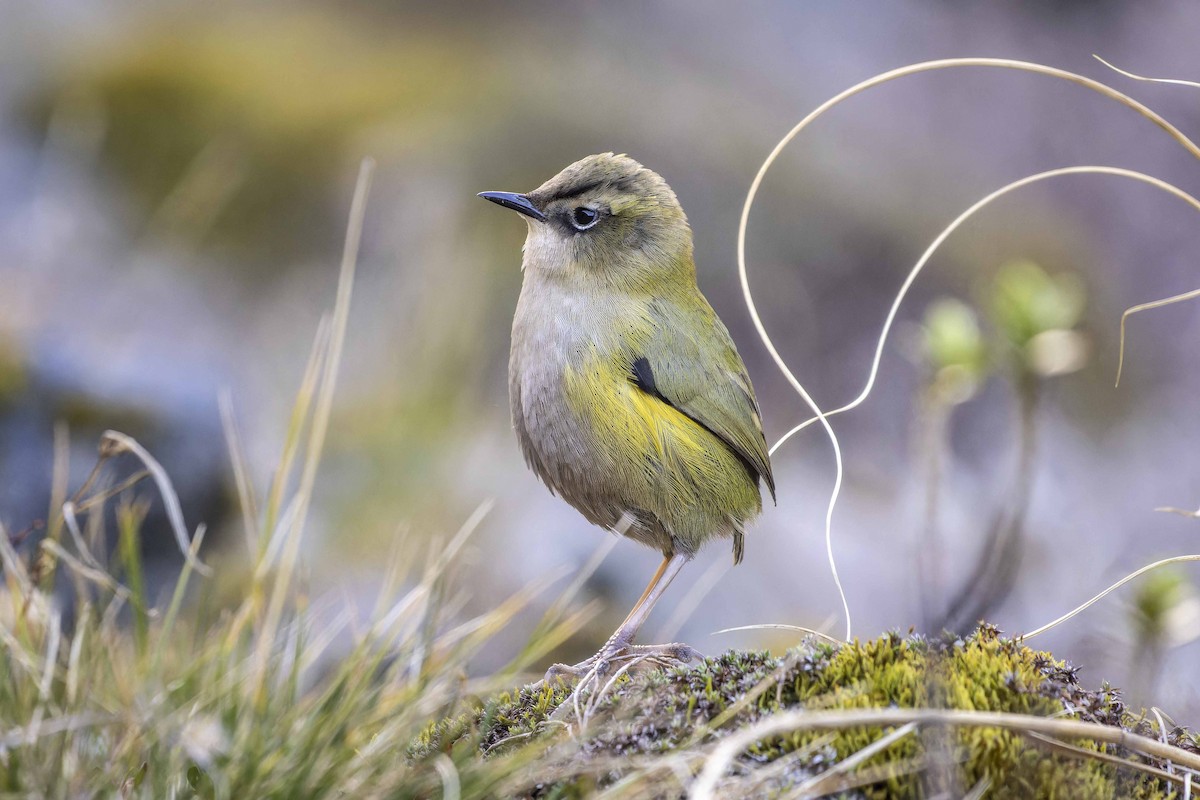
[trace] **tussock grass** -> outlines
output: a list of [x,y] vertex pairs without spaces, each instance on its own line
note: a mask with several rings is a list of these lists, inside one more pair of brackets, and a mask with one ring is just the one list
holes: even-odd
[[[512,766],[469,759],[458,765],[444,757],[415,762],[404,759],[405,749],[430,720],[451,714],[466,697],[507,688],[582,624],[595,608],[571,609],[582,578],[551,606],[528,645],[509,665],[485,680],[467,677],[470,658],[546,586],[532,586],[479,617],[461,620],[450,616],[446,599],[460,553],[487,515],[487,503],[423,559],[412,542],[398,544],[372,614],[365,622],[312,609],[301,579],[300,546],[328,424],[372,168],[367,161],[359,177],[334,310],[321,324],[295,401],[281,456],[264,502],[255,497],[242,454],[230,397],[221,403],[245,525],[247,566],[241,553],[218,564],[200,562],[203,526],[189,535],[170,479],[152,455],[128,435],[106,433],[96,470],[67,500],[65,447],[56,466],[56,510],[40,543],[19,553],[8,533],[0,532],[4,586],[0,594],[0,793],[11,797],[206,797],[263,798],[451,796],[486,785]],[[118,499],[136,482],[151,477],[186,561],[165,605],[148,596],[141,558],[139,505]],[[122,453],[132,453],[147,467],[122,484],[106,487],[103,465]],[[103,511],[116,503],[120,546],[104,556]],[[64,581],[74,587],[69,600],[53,588]]]

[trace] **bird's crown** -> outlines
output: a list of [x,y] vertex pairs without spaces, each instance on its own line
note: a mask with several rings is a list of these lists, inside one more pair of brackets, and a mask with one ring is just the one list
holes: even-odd
[[554,202],[589,195],[602,195],[650,201],[661,207],[678,207],[678,202],[673,192],[662,177],[626,155],[609,152],[589,156],[573,163],[527,196],[541,209]]

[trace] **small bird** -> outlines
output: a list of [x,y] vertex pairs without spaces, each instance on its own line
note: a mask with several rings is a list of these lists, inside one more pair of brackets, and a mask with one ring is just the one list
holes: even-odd
[[509,369],[509,394],[513,424],[527,464],[544,483],[592,522],[660,551],[664,559],[630,614],[596,655],[576,666],[554,665],[546,678],[572,676],[638,657],[679,664],[700,656],[686,644],[633,645],[637,632],[680,569],[711,539],[731,538],[734,563],[742,561],[744,526],[761,512],[760,478],[774,496],[774,484],[758,404],[744,365],[727,330],[697,286],[690,225],[674,193],[662,177],[627,156],[604,153],[579,160],[530,193],[482,192],[479,196],[524,215],[529,230],[523,249],[523,283],[513,322]]

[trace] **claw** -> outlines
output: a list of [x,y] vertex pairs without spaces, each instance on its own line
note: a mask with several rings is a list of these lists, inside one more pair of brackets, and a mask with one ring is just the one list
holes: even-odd
[[577,682],[592,669],[599,657],[599,653],[573,666],[561,663],[552,665],[545,673],[542,683],[547,684],[562,682],[569,684]]
[[643,662],[649,667],[667,669],[703,659],[703,654],[685,643],[674,643],[651,645],[635,645],[611,640],[595,655],[575,665],[555,664],[548,669],[540,685],[562,682],[569,684],[576,683],[590,673],[595,672],[596,676],[601,678],[609,676],[615,668],[632,660]]

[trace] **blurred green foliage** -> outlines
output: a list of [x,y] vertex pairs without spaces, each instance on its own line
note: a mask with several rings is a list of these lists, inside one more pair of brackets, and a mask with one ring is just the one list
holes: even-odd
[[1168,568],[1159,570],[1147,576],[1142,582],[1135,596],[1132,611],[1132,621],[1139,642],[1163,641],[1172,638],[1175,633],[1172,629],[1176,611],[1186,602],[1195,598],[1195,591],[1187,577],[1181,570]]
[[942,402],[957,403],[969,399],[986,376],[988,368],[988,351],[975,312],[964,303],[952,298],[941,298],[932,303],[926,311],[922,327],[924,351],[933,371],[932,388]]
[[451,110],[460,118],[485,107],[489,72],[473,62],[469,48],[457,47],[430,30],[398,35],[395,30],[375,31],[364,19],[329,8],[311,7],[283,14],[245,11],[168,16],[138,28],[108,49],[84,53],[67,65],[30,104],[29,115],[47,126],[63,104],[94,106],[103,130],[102,161],[134,198],[138,225],[193,241],[206,236],[240,250],[275,256],[304,252],[316,242],[339,241],[340,215],[329,215],[332,184],[348,173],[375,126],[388,126],[389,146],[403,147],[403,137],[419,135],[424,125]]
[[1083,313],[1085,296],[1082,283],[1077,276],[1068,273],[1052,276],[1036,263],[1026,260],[1018,260],[1003,265],[995,278],[992,294],[992,316],[999,329],[1015,344],[1022,347],[1037,335],[1051,330],[1072,328],[1077,324]]
[[1039,264],[1026,260],[1016,260],[1003,265],[995,278],[990,297],[991,316],[998,330],[1018,352],[1020,366],[1034,375],[1044,377],[1072,372],[1082,367],[1087,357],[1087,340],[1073,329],[1080,323],[1085,307],[1086,295],[1082,281],[1073,273],[1048,274]]
[[983,372],[986,367],[986,350],[976,315],[969,306],[952,298],[942,298],[931,304],[926,313],[924,326],[927,348],[931,360],[936,370],[951,367],[961,368],[975,374]]
[[1087,339],[1074,328],[1081,322],[1087,301],[1082,281],[1073,273],[1050,274],[1032,260],[1015,260],[1001,266],[984,299],[997,336],[992,338],[983,333],[977,313],[970,306],[954,298],[938,298],[927,307],[921,326],[921,350],[932,372],[931,386],[943,403],[958,404],[970,398],[991,370],[993,359],[1003,363],[1014,353],[1018,371],[1035,378],[1044,378],[1078,370],[1088,355]]

